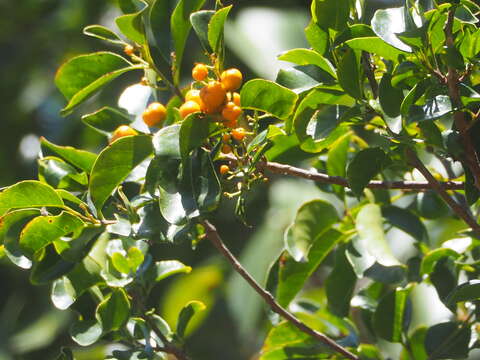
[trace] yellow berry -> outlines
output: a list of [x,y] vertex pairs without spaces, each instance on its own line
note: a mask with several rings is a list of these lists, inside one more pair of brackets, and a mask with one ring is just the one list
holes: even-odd
[[211,81],[205,86],[200,90],[200,97],[202,101],[204,106],[203,110],[207,113],[212,113],[217,112],[221,105],[225,102],[226,96],[226,91],[221,83],[217,81]]
[[232,130],[232,136],[235,140],[240,141],[242,141],[245,137],[246,136],[245,129],[241,127]]
[[114,131],[110,140],[110,143],[112,143],[116,140],[122,137],[134,135],[136,135],[138,134],[134,129],[127,125],[121,125]]
[[145,111],[143,112],[142,117],[143,121],[150,127],[158,125],[160,123],[166,118],[167,112],[166,108],[160,103],[158,102],[154,102],[150,104],[149,104]]
[[180,114],[182,118],[185,118],[190,114],[201,111],[200,106],[200,105],[194,101],[190,101],[186,101],[184,104],[183,103],[179,109]]
[[230,170],[229,166],[225,165],[221,165],[220,167],[220,171],[221,175],[223,175],[227,174]]
[[229,102],[223,107],[222,112],[222,117],[228,121],[228,122],[232,122],[236,121],[241,114],[242,112],[241,108],[233,103],[234,102]]
[[192,71],[192,78],[197,81],[201,81],[205,80],[208,76],[208,69],[206,65],[204,64],[199,63],[197,64],[196,64]]
[[242,74],[239,70],[235,68],[230,68],[232,69],[225,70],[221,75],[221,81],[224,87],[227,91],[234,91],[240,88],[243,78]]

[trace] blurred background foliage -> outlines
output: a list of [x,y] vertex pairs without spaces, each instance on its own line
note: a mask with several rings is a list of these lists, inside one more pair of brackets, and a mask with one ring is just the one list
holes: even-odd
[[[67,118],[58,115],[65,102],[53,83],[55,71],[67,59],[78,54],[108,49],[119,52],[123,50],[80,34],[82,28],[90,24],[100,24],[115,28],[113,19],[120,14],[114,0],[0,0],[0,95],[2,107],[0,126],[0,187],[6,186],[20,180],[34,178],[40,135],[59,145],[70,145],[98,152],[107,141],[80,121],[81,115],[95,110],[104,105],[115,106],[122,89],[141,80],[138,73],[124,76]],[[191,274],[178,277],[155,289],[149,305],[158,307],[168,321],[188,299],[201,300],[210,307],[191,329],[188,348],[196,360],[228,359],[232,360],[253,359],[263,341],[266,311],[257,297],[240,278],[234,277],[224,263],[214,256],[208,244],[201,244],[195,253],[188,245],[174,247],[158,244],[155,249],[165,260],[174,256],[195,269]],[[80,349],[73,344],[67,331],[71,318],[69,313],[56,310],[50,300],[50,288],[30,285],[27,271],[22,271],[5,261],[0,262],[0,360],[23,359],[54,359],[62,346],[73,346],[77,360],[101,359],[112,350],[110,344],[100,344],[92,348]],[[279,69],[286,64],[276,60],[277,55],[287,49],[307,46],[303,31],[309,20],[309,0],[241,0],[223,1],[225,5],[234,4],[226,29],[227,65],[240,68],[247,78],[260,77],[274,80]],[[308,199],[327,196],[309,182],[299,188],[297,180],[274,180],[271,186],[257,187],[251,194],[248,217],[252,226],[247,228],[233,217],[232,204],[225,203],[218,213],[217,226],[229,245],[256,278],[263,283],[266,270],[281,248],[283,230],[291,221],[298,206]],[[192,31],[184,64],[187,76],[193,63],[205,58]],[[369,2],[369,12],[380,6],[391,5],[396,1],[378,0]],[[317,281],[322,281],[323,276],[319,273]]]

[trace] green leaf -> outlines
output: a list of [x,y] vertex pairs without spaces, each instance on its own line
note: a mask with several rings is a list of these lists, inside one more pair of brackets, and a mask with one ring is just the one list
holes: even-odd
[[325,231],[326,231],[335,223],[339,221],[339,218],[335,208],[329,203],[322,200],[313,200],[302,205],[297,212],[294,222],[289,226],[285,232],[284,239],[286,249],[296,261],[306,262],[308,259],[308,254],[311,247]]
[[284,120],[290,116],[294,109],[298,96],[297,94],[290,90],[273,82],[260,79],[255,79],[249,81],[243,85],[241,92],[242,108],[262,111],[271,114],[280,119]]
[[427,88],[427,84],[428,85],[426,80],[417,83],[408,93],[403,100],[400,109],[401,115],[406,116],[410,111],[411,106],[417,102],[424,93]]
[[120,272],[124,274],[129,274],[130,272],[130,267],[129,263],[127,259],[123,254],[119,252],[114,252],[111,258],[112,262],[112,263],[115,269]]
[[459,302],[470,301],[476,300],[480,298],[480,280],[471,280],[457,286],[448,296],[446,302],[451,305]]
[[180,78],[180,70],[184,52],[188,35],[192,26],[189,19],[191,13],[199,10],[205,2],[205,0],[180,0],[177,5],[170,19],[171,32],[173,40],[175,52],[174,77],[174,83],[178,85]]
[[38,176],[39,180],[50,185],[55,188],[67,189],[71,191],[84,191],[88,183],[88,177],[85,172],[79,173],[76,168],[75,168],[59,158],[53,157],[46,157],[37,160],[38,164]]
[[41,258],[38,262],[34,262],[30,275],[30,280],[33,284],[38,285],[43,285],[49,283],[54,280],[58,279],[66,274],[71,271],[75,267],[75,263],[64,259],[55,251],[54,246],[46,246]]
[[199,148],[196,153],[191,157],[187,175],[190,176],[192,190],[198,209],[202,215],[216,210],[221,200],[222,190],[214,165],[212,161],[210,152]]
[[452,105],[449,96],[443,95],[438,95],[438,96],[427,99],[424,105],[419,106],[415,105],[411,105],[407,118],[408,122],[417,122],[430,120],[434,120],[442,117],[446,115],[452,111]]
[[210,53],[212,52],[208,38],[209,23],[212,17],[215,13],[215,11],[209,10],[201,10],[191,14],[190,19],[193,28],[199,39],[201,44],[205,50]]
[[328,33],[320,28],[314,21],[311,21],[305,29],[305,34],[308,42],[314,50],[320,54],[324,54],[327,49],[328,43]]
[[387,161],[387,156],[383,150],[379,148],[369,148],[359,151],[349,164],[347,170],[347,177],[349,186],[356,196],[361,197],[364,189],[368,184],[384,167]]
[[325,58],[317,52],[312,50],[306,49],[293,49],[285,52],[278,57],[279,60],[286,61],[294,63],[298,65],[315,65],[317,66],[329,74],[334,78],[337,77],[335,69],[328,59]]
[[[327,164],[327,171],[330,176],[338,176],[345,177],[346,173],[346,166],[348,159],[348,150],[350,142],[351,136],[349,133],[347,133],[332,144],[329,149],[328,153]],[[340,198],[343,198],[344,192],[345,191],[343,186],[333,185],[333,188],[336,194],[338,194]]]
[[300,94],[309,90],[321,84],[317,79],[313,77],[312,73],[308,73],[302,70],[306,68],[311,69],[311,66],[304,67],[302,66],[295,66],[295,67],[284,69],[280,69],[277,75],[275,82],[295,92],[296,94]]
[[332,251],[335,246],[342,238],[342,234],[338,231],[334,229],[329,229],[317,238],[310,248],[308,261],[304,262],[296,262],[286,251],[282,253],[277,261],[272,267],[269,273],[267,287],[275,296],[280,305],[286,307],[295,297],[302,288],[306,281],[318,267],[328,254]]
[[417,208],[419,215],[425,218],[430,219],[434,219],[446,216],[450,214],[450,209],[440,196],[433,190],[430,190],[425,192],[417,194]]
[[131,70],[140,69],[139,65],[134,66],[122,57],[110,52],[99,52],[91,54],[81,55],[73,58],[61,66],[56,75],[55,80],[56,85],[69,102],[66,107],[62,110],[62,114],[68,114],[77,106],[97,92],[102,87],[122,74]]
[[82,121],[89,126],[103,134],[107,135],[111,133],[116,130],[119,126],[132,123],[132,119],[125,113],[116,109],[106,106],[98,110],[93,113],[87,114],[82,116]]
[[178,318],[176,330],[176,334],[181,338],[184,338],[187,327],[190,321],[197,313],[205,310],[206,306],[202,302],[198,301],[192,301],[185,305],[181,311]]
[[84,34],[93,37],[98,38],[102,40],[108,41],[112,43],[123,45],[125,44],[116,33],[109,29],[103,26],[99,25],[89,25],[84,28],[83,31]]
[[403,90],[399,89],[392,86],[391,81],[392,77],[390,73],[385,73],[382,78],[379,85],[379,99],[382,109],[388,116],[393,117],[400,115],[400,109],[402,104],[403,98]]
[[130,311],[131,305],[126,293],[121,287],[113,290],[111,294],[104,299],[98,306],[96,310],[96,314],[97,320],[101,323],[103,331],[106,332],[120,330],[127,321],[130,315]]
[[345,254],[345,245],[336,250],[335,263],[332,271],[327,278],[325,282],[325,288],[328,304],[328,309],[334,314],[340,317],[344,317],[348,316],[350,307],[350,302],[353,295],[357,279],[356,275]]
[[48,155],[48,151],[49,152],[58,156],[80,169],[90,174],[90,172],[97,157],[97,155],[91,152],[86,151],[77,149],[69,146],[62,146],[56,145],[50,142],[46,139],[42,137],[40,141],[43,153],[44,156]]
[[443,257],[436,262],[432,271],[429,276],[430,281],[434,286],[441,301],[454,313],[456,308],[455,304],[450,304],[447,300],[450,294],[456,289],[458,282],[458,273],[456,265],[450,257]]
[[165,260],[163,261],[156,262],[153,266],[149,268],[146,275],[149,280],[154,282],[158,282],[164,279],[173,275],[182,273],[187,274],[191,272],[192,268],[183,264],[179,261],[175,260]]
[[262,348],[259,360],[277,360],[310,359],[314,360],[321,359],[331,359],[333,355],[330,349],[312,337],[299,330],[290,323],[285,321],[272,328],[269,332]]
[[424,326],[420,326],[413,331],[409,337],[409,341],[413,358],[413,359],[418,360],[427,360],[428,356],[425,349],[425,339],[428,328]]
[[85,226],[84,222],[77,217],[66,212],[62,212],[60,215],[54,216],[40,216],[35,218],[26,225],[21,234],[19,240],[20,247],[25,254],[31,257],[38,251],[42,249],[48,245],[64,236],[71,234],[73,238],[77,237],[81,232]]
[[181,159],[180,145],[180,134],[181,124],[175,124],[168,126],[161,129],[154,135],[153,140],[153,144],[156,157],[162,157],[174,159]]
[[116,188],[130,173],[134,168],[149,156],[150,156],[153,150],[152,146],[151,137],[144,135],[130,136],[121,138],[114,142],[100,153],[94,165],[92,170],[89,189],[93,203],[99,211],[105,202]]
[[145,27],[144,28],[143,15],[144,11],[149,7],[144,1],[140,0],[140,1],[144,6],[140,11],[130,14],[123,15],[116,18],[115,22],[117,26],[124,35],[129,39],[135,42],[140,45],[146,44]]
[[405,288],[397,288],[383,297],[378,305],[373,317],[373,326],[376,334],[387,341],[394,342],[401,342],[403,333],[407,332],[410,321],[411,313],[411,309],[409,309],[408,296],[412,288],[409,287]]
[[360,38],[357,38],[346,41],[346,44],[351,48],[355,50],[360,50],[375,54],[387,60],[397,61],[399,55],[409,55],[409,53],[400,50],[390,45],[378,37],[364,37]]
[[188,158],[191,151],[192,150],[202,145],[207,138],[209,134],[209,130],[210,120],[209,118],[200,113],[190,114],[184,121],[182,121],[179,133],[179,140],[180,152],[182,161],[186,161]]
[[76,320],[72,325],[69,330],[70,335],[75,342],[81,346],[88,346],[94,344],[101,337],[102,333],[102,326],[97,321],[93,320]]
[[450,322],[446,322],[437,324],[429,328],[425,338],[425,347],[430,359],[459,359],[468,357],[469,349],[469,344],[471,336],[471,329],[467,326],[462,327],[462,323]]
[[333,29],[339,31],[343,30],[347,24],[350,12],[350,1],[324,0],[314,0],[311,5],[312,17],[317,24],[324,29]]
[[370,255],[373,256],[378,263],[387,267],[397,266],[402,265],[394,256],[386,239],[383,228],[383,220],[380,207],[375,204],[367,204],[362,207],[358,213],[356,219],[356,227],[360,241],[367,250]]
[[127,258],[129,266],[132,272],[135,272],[144,261],[145,257],[141,250],[139,248],[135,247],[130,247],[127,252]]
[[233,5],[217,10],[209,22],[208,27],[208,40],[212,50],[222,59],[224,50],[223,48],[224,34],[224,25],[228,15]]
[[400,40],[397,37],[396,33],[404,32],[406,29],[404,7],[398,8],[380,9],[376,11],[371,21],[372,28],[375,33],[387,43],[400,50],[407,52],[412,52],[411,48]]
[[51,186],[42,183],[38,181],[29,180],[27,181],[23,181],[11,186],[0,192],[0,216],[6,214],[9,210],[21,208],[46,207],[63,207],[64,204],[61,198]]
[[348,49],[346,53],[342,57],[338,66],[338,80],[343,89],[351,96],[357,99],[363,99],[363,87],[361,83],[360,68],[360,59],[357,51],[351,50],[353,49]]
[[388,223],[400,229],[410,235],[418,241],[428,243],[428,234],[427,230],[425,226],[418,217],[408,210],[394,206],[386,206],[382,208],[382,214]]

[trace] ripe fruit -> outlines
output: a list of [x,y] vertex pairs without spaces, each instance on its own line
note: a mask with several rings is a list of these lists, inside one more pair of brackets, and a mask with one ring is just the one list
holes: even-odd
[[232,150],[231,146],[225,144],[224,146],[223,144],[221,151],[223,152],[221,153],[228,154],[232,152]]
[[192,71],[192,78],[197,81],[202,81],[206,79],[208,75],[208,69],[206,65],[204,64],[198,63],[200,64],[196,64]]
[[221,165],[220,167],[220,171],[221,175],[223,175],[227,174],[230,170],[229,166],[225,165]]
[[133,135],[137,135],[138,133],[132,128],[127,125],[121,125],[114,131],[110,140],[110,143],[112,143],[116,140],[122,137]]
[[166,117],[167,111],[165,107],[160,103],[156,102],[152,102],[154,103],[149,104],[145,111],[143,112],[142,117],[143,121],[150,127],[154,126],[158,124],[163,121]]
[[193,101],[200,105],[200,106],[202,105],[202,101],[200,97],[200,90],[192,89],[188,91],[185,96],[185,101]]
[[223,142],[228,143],[226,142],[230,141],[231,137],[230,134],[226,133],[225,132],[222,136],[222,138]]
[[205,86],[200,90],[200,97],[204,105],[203,110],[207,113],[212,113],[216,112],[219,108],[225,101],[226,96],[226,92],[223,86],[220,82],[216,81],[211,81]]
[[222,110],[222,114],[223,118],[227,120],[228,122],[232,122],[236,121],[241,114],[242,112],[241,108],[233,103],[234,102],[228,102],[224,107]]
[[224,87],[227,91],[233,91],[239,89],[242,83],[243,78],[242,74],[239,70],[235,68],[230,68],[232,69],[225,70],[221,75],[221,81]]
[[232,136],[235,140],[240,141],[241,141],[245,138],[246,134],[245,129],[240,127],[233,130],[232,131]]
[[132,56],[134,54],[135,50],[135,49],[132,45],[128,44],[124,47],[124,53],[129,56]]
[[200,106],[200,105],[194,101],[190,101],[186,101],[184,104],[183,103],[179,109],[180,114],[182,118],[185,118],[190,114],[201,111]]
[[241,105],[240,98],[240,94],[236,92],[234,92],[233,95],[233,100],[234,104],[240,107]]

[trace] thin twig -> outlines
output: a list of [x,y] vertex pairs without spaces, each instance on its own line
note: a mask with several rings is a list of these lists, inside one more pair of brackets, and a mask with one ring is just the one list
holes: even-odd
[[412,165],[419,170],[422,175],[427,179],[430,184],[432,189],[435,190],[457,215],[462,219],[470,226],[477,236],[480,236],[480,226],[473,217],[468,210],[462,206],[451,197],[448,194],[446,190],[442,184],[435,179],[435,178],[418,157],[416,153],[412,149],[407,149],[406,152],[407,158]]
[[282,307],[275,299],[272,295],[256,282],[256,281],[240,263],[223,242],[216,229],[215,226],[205,219],[203,223],[206,232],[206,236],[217,249],[230,263],[236,272],[240,274],[248,283],[265,301],[273,311],[291,323],[301,331],[313,337],[336,352],[349,359],[355,360],[359,360],[359,358],[345,348],[338,344],[327,336],[311,328],[302,322],[287,310]]
[[[446,81],[448,92],[452,105],[455,110],[453,115],[456,128],[457,128],[460,134],[465,152],[465,162],[471,171],[475,181],[474,182],[476,187],[480,190],[480,162],[469,132],[469,125],[464,112],[462,111],[463,105],[461,99],[459,84],[460,82],[460,77],[456,69],[452,66],[448,66],[448,72],[446,77]],[[449,47],[454,47],[453,24],[454,22],[455,6],[453,6],[448,13],[447,21],[445,25],[444,31],[446,39],[446,45]]]
[[[258,168],[267,170],[274,173],[299,177],[324,183],[339,185],[345,187],[350,187],[347,179],[339,176],[330,176],[325,174],[306,170],[292,166],[273,162],[264,162],[258,164]],[[430,182],[420,181],[381,181],[373,180],[365,187],[376,189],[393,189],[408,190],[425,191],[433,188],[433,186]],[[441,186],[445,189],[450,190],[464,190],[464,183],[456,181],[447,181],[445,182],[441,182]]]

